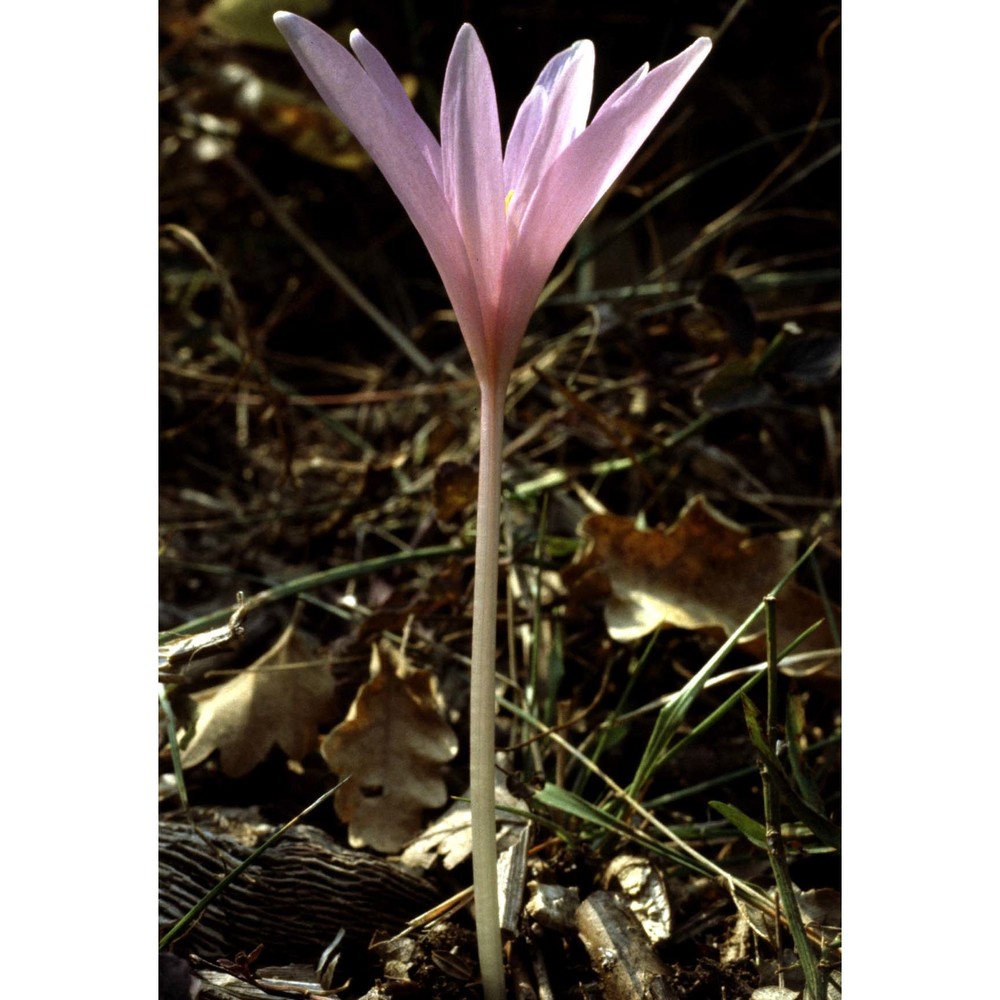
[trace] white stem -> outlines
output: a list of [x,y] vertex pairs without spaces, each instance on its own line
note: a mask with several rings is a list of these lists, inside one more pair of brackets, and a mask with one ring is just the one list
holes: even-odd
[[496,823],[494,776],[495,772],[495,664],[503,421],[505,392],[482,385],[481,390],[481,437],[473,602],[470,710],[470,770],[473,864],[477,940],[484,1000],[504,1000],[505,992],[497,884]]

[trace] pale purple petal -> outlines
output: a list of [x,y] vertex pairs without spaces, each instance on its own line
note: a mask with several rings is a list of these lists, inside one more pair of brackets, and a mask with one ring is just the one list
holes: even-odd
[[554,264],[576,229],[626,166],[712,48],[708,39],[702,38],[672,60],[643,75],[636,74],[605,103],[586,130],[567,147],[542,179],[532,198],[515,241],[510,245],[504,282],[512,301],[507,308],[510,323],[526,321]]
[[594,121],[601,115],[617,105],[621,98],[646,77],[649,71],[649,63],[644,63],[605,100],[594,117]]
[[519,110],[510,134],[504,158],[505,189],[515,193],[509,209],[517,218],[523,213],[528,197],[550,165],[568,144],[585,128],[591,105],[595,55],[593,43],[583,39],[551,59],[542,72],[528,97]]
[[461,234],[434,171],[425,156],[427,148],[426,126],[417,127],[410,113],[403,114],[397,101],[387,98],[383,88],[371,78],[356,58],[322,30],[297,15],[281,12],[273,19],[324,101],[354,135],[389,183],[423,240],[439,272],[477,368],[482,362],[483,319],[471,266]]
[[506,251],[506,231],[501,140],[495,90],[488,62],[480,41],[472,26],[465,23],[459,31],[447,67],[442,95],[441,118],[441,137],[444,190],[464,239],[476,281],[485,322],[488,313],[494,309],[499,293],[501,271]]
[[400,81],[380,52],[358,30],[354,29],[350,36],[351,47],[370,78],[379,87],[393,115],[401,122],[406,122],[408,130],[419,144],[422,154],[432,168],[437,178],[441,181],[441,151],[439,142],[414,107]]
[[519,179],[541,125],[546,107],[549,102],[548,94],[544,88],[536,84],[520,106],[506,144],[504,155],[504,186],[507,192],[513,189],[514,180]]

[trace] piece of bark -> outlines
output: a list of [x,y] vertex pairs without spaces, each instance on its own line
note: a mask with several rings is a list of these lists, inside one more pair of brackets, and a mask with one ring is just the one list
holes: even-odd
[[666,981],[666,968],[654,952],[639,922],[614,892],[598,891],[591,894],[578,908],[576,920],[578,933],[590,957],[592,966],[600,979],[606,1000],[679,1000]]
[[[194,929],[171,948],[180,955],[195,953],[204,958],[227,956],[265,944],[264,962],[314,961],[342,927],[350,946],[366,948],[376,930],[390,933],[440,899],[441,893],[433,884],[400,865],[343,847],[319,829],[302,825],[290,830],[214,900],[202,914]],[[160,935],[169,929],[274,830],[270,826],[245,824],[226,833],[199,820],[200,837],[187,822],[160,822]]]

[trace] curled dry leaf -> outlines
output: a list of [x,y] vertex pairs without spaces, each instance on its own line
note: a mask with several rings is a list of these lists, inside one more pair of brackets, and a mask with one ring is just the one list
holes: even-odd
[[331,769],[342,778],[350,778],[337,792],[334,801],[338,817],[349,825],[349,841],[352,847],[369,846],[383,852],[396,852],[421,829],[423,809],[442,807],[448,797],[440,766],[454,757],[459,744],[451,727],[442,719],[434,676],[430,670],[409,668],[401,656],[390,647],[372,646],[371,679],[361,687],[345,719],[324,739],[321,750]]
[[[792,888],[804,925],[825,936],[826,940],[831,941],[841,933],[841,899],[839,891],[829,888],[804,891],[794,884]],[[773,918],[767,917],[758,910],[741,902],[733,891],[732,897],[738,908],[745,916],[753,930],[763,939],[771,941],[774,931]],[[778,890],[774,887],[768,894],[771,900],[777,904],[779,897]]]
[[[402,863],[416,869],[430,870],[438,861],[447,872],[470,859],[472,851],[471,826],[471,805],[468,791],[464,797],[456,801],[445,812],[407,844],[400,857]],[[504,810],[519,809],[524,806],[507,788],[507,774],[498,767],[495,773],[495,797],[498,810],[499,850],[503,851],[515,838],[524,824],[522,819]]]
[[[662,625],[691,629],[720,629],[726,636],[732,633],[796,562],[799,532],[789,531],[752,538],[747,529],[725,518],[700,495],[687,504],[674,524],[665,530],[639,531],[632,519],[613,515],[591,515],[582,521],[580,532],[589,543],[579,563],[572,568],[573,588],[583,594],[604,593],[606,626],[611,637],[622,642],[641,638]],[[790,580],[777,599],[778,646],[782,648],[815,622],[826,619],[823,601],[815,594]],[[801,650],[830,648],[833,637],[825,623],[801,646]],[[763,618],[758,629],[742,636],[741,643],[763,657]]]
[[668,940],[672,932],[672,908],[663,874],[647,859],[637,856],[622,854],[615,856],[606,867],[602,879],[603,888],[614,890],[639,922],[651,942],[658,945]]
[[399,858],[403,864],[422,870],[430,870],[439,859],[444,870],[451,870],[467,860],[471,854],[471,809],[468,801],[457,801],[433,823],[417,837],[409,842]]
[[319,725],[330,722],[335,683],[327,660],[318,658],[316,649],[302,634],[296,631],[293,624],[286,629],[273,647],[252,665],[227,682],[194,695],[198,708],[193,734],[181,753],[181,762],[186,769],[205,761],[215,750],[219,751],[222,770],[231,777],[243,776],[264,759],[276,744],[291,758],[299,760],[317,747]]

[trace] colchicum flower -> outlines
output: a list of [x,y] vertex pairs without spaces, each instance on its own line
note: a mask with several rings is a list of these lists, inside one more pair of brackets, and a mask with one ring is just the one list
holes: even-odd
[[322,98],[353,134],[386,178],[421,236],[441,276],[481,383],[505,386],[523,335],[539,296],[559,256],[583,220],[611,186],[708,54],[710,41],[701,37],[675,58],[651,70],[644,64],[605,101],[588,126],[596,54],[591,40],[579,41],[550,60],[521,106],[503,150],[493,78],[482,44],[469,23],[460,28],[446,70],[441,103],[440,143],[417,113],[385,59],[356,29],[349,37],[354,56],[318,27],[294,14],[277,13],[274,20]]
[[418,230],[442,278],[475,369],[481,392],[480,464],[473,608],[470,701],[470,785],[472,805],[473,871],[480,970],[486,1000],[503,1000],[504,974],[498,916],[494,784],[496,617],[504,398],[516,354],[544,284],[574,232],[626,166],[707,55],[712,44],[703,37],[676,57],[652,70],[643,65],[606,100],[588,125],[595,57],[592,41],[579,41],[550,60],[520,108],[504,148],[502,144],[495,91],[488,61],[476,32],[468,23],[460,27],[446,70],[441,104],[440,143],[416,112],[402,86],[380,53],[356,30],[349,36],[353,55],[315,25],[295,15],[279,11],[274,20],[317,90],[378,166]]

